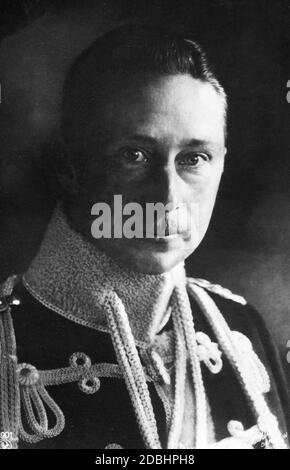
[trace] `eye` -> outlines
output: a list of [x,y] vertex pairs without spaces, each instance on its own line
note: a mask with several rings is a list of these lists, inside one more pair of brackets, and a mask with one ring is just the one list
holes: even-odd
[[193,152],[191,152],[187,154],[182,156],[182,157],[179,161],[179,165],[184,166],[186,166],[194,169],[199,167],[203,165],[208,161],[210,160],[210,158],[207,154],[203,153]]
[[129,164],[134,165],[138,164],[147,163],[149,160],[147,153],[145,151],[135,148],[128,148],[130,149],[125,149],[121,151],[121,156],[125,163],[131,165]]

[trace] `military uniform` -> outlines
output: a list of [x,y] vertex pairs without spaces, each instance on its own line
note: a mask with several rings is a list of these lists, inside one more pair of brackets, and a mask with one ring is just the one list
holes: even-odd
[[[257,448],[284,448],[288,446],[289,406],[287,389],[278,353],[260,316],[244,299],[223,288],[199,279],[183,278],[182,269],[175,272],[174,276],[133,275],[100,252],[96,260],[92,247],[70,228],[63,215],[58,211],[53,218],[39,253],[24,276],[13,276],[3,284],[0,308],[1,357],[0,366],[0,431],[12,432],[12,448],[79,448],[86,449],[123,448],[127,449],[215,447],[231,438],[246,446]],[[119,304],[113,302],[110,289],[117,293]],[[116,307],[118,314],[114,316],[108,305]]]

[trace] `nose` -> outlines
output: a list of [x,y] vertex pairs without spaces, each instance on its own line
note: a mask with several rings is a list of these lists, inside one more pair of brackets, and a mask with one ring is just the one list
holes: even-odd
[[175,165],[169,164],[158,169],[156,173],[155,184],[155,197],[157,197],[156,202],[160,202],[168,206],[169,210],[173,210],[177,208],[180,201],[181,191],[181,187],[182,183],[176,170]]

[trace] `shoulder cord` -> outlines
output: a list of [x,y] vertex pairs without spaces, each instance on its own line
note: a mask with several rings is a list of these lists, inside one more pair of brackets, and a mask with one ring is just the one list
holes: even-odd
[[175,377],[174,402],[173,409],[170,413],[171,420],[169,430],[168,441],[167,448],[172,449],[177,448],[178,442],[182,427],[182,422],[184,410],[185,392],[186,362],[186,347],[183,335],[181,320],[176,313],[178,308],[175,295],[174,297],[172,308],[172,315],[175,346],[175,371],[174,369]]
[[[10,306],[6,304],[5,300],[1,302],[0,315],[0,431],[13,434],[8,440],[12,448],[16,449],[18,442],[19,421],[20,411],[20,395],[17,377],[17,367],[16,346]],[[17,281],[17,277],[13,276],[7,280],[1,289],[1,293],[4,297],[12,295],[13,288]]]
[[207,408],[206,395],[201,371],[201,367],[198,352],[198,348],[192,313],[189,299],[185,284],[180,283],[175,287],[174,294],[174,299],[176,299],[177,308],[175,314],[178,318],[179,314],[182,327],[191,368],[191,371],[195,394],[196,419],[195,428],[195,448],[203,448],[206,446],[207,432]]
[[[33,434],[27,432],[24,428],[21,416],[19,418],[20,423],[19,425],[20,437],[25,441],[32,444],[40,441],[45,438],[51,438],[60,434],[65,426],[65,418],[61,410],[48,393],[42,384],[36,385],[35,384],[28,386],[23,386],[20,388],[21,398],[21,403],[27,419],[28,424],[33,433]],[[45,408],[45,405],[52,413],[55,419],[55,425],[51,428],[48,427],[48,423],[47,412]],[[37,415],[33,412],[35,407]]]
[[258,426],[260,430],[267,439],[269,443],[269,448],[279,449],[283,449],[287,448],[280,431],[277,418],[272,414],[261,391],[260,384],[247,374],[246,366],[243,366],[243,361],[238,349],[235,347],[234,338],[230,329],[223,316],[214,302],[204,289],[191,282],[188,282],[189,291],[195,299],[208,320],[218,340],[219,344],[225,355],[228,359],[244,390],[249,399],[256,417]]
[[[11,304],[13,304],[13,289],[18,281],[18,276],[11,276],[1,287],[0,324],[0,431],[13,434],[9,439],[10,446],[16,449],[18,445],[18,434],[24,440],[31,443],[35,443],[46,437],[53,437],[59,434],[63,430],[65,423],[65,419],[61,410],[47,392],[43,384],[39,383],[36,385],[39,375],[35,368],[32,368],[35,373],[30,376],[35,379],[35,383],[30,383],[29,386],[20,386],[20,380],[18,371],[19,367],[17,362],[15,334],[11,314]],[[35,434],[30,434],[25,431],[23,426],[21,412],[21,402],[29,425]],[[45,405],[54,415],[56,422],[54,428],[48,429],[47,410],[46,412]],[[31,365],[25,365],[27,372],[31,372]],[[35,408],[38,419],[36,418],[34,410]]]
[[132,403],[140,430],[146,447],[153,449],[160,449],[161,447],[157,429],[157,425],[146,380],[129,323],[128,317],[123,304],[121,300],[115,292],[109,295],[106,298],[104,307],[108,315],[108,323],[110,328],[112,340],[118,361],[122,370],[126,384]]

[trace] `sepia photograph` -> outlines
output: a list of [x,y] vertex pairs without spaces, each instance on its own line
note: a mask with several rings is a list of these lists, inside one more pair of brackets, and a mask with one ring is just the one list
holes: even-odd
[[289,449],[290,439],[290,0],[20,0],[0,1],[0,450],[85,449],[94,451],[91,460],[95,465],[164,464],[194,464],[197,450],[246,450]]

